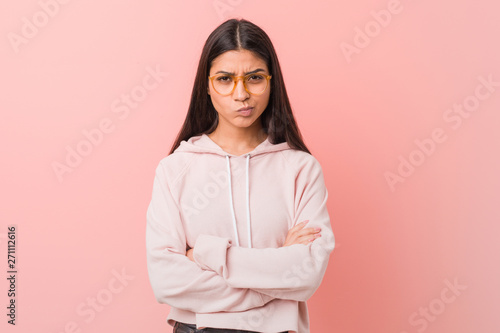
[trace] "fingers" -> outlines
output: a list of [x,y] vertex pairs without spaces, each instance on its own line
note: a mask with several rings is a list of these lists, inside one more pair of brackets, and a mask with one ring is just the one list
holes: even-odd
[[287,235],[284,246],[287,246],[295,244],[302,244],[306,245],[310,243],[322,235],[320,234],[321,228],[316,227],[312,227],[301,229],[311,220],[306,220],[299,223],[290,229]]
[[304,221],[299,223],[289,230],[297,230],[303,228],[309,221],[310,220],[306,220]]
[[294,234],[298,236],[302,236],[310,234],[315,234],[319,232],[321,232],[321,228],[317,227],[310,227],[305,229],[301,229],[309,222],[309,219],[298,224],[289,230],[288,234]]
[[[293,235],[295,239],[294,243],[307,245],[308,244],[316,239],[321,236],[320,231],[321,233],[321,228],[317,227],[311,227],[300,230],[299,229],[304,227],[309,220],[300,223],[290,230]],[[295,228],[297,230],[291,230]]]
[[300,236],[306,236],[310,235],[315,236],[313,235],[317,234],[321,232],[321,229],[316,227],[310,227],[296,232],[297,235]]
[[297,238],[297,240],[304,244],[308,244],[308,243],[313,241],[318,238],[322,236],[321,235],[319,232],[320,231],[313,231],[312,233],[308,233],[300,236],[300,237]]

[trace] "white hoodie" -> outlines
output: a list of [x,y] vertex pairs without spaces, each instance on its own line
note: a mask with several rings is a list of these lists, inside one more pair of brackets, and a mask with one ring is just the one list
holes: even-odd
[[[250,153],[239,156],[227,153],[206,135],[201,134],[181,143],[174,153],[162,159],[156,170],[151,201],[147,211],[146,241],[149,278],[157,301],[172,306],[166,322],[173,327],[176,321],[198,325],[198,329],[208,327],[237,329],[271,333],[286,331],[296,333],[310,333],[306,300],[312,296],[322,281],[335,241],[327,208],[328,192],[325,185],[321,166],[313,156],[303,151],[293,149],[285,142],[273,145],[267,138]],[[303,228],[321,227],[321,236],[307,245],[299,244],[282,247],[289,229],[306,220],[310,220]],[[193,249],[194,263],[185,255],[188,247]]]

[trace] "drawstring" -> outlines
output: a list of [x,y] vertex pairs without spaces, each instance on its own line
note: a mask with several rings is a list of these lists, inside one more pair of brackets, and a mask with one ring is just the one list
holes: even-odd
[[250,222],[250,218],[249,199],[249,162],[250,154],[247,154],[246,165],[246,180],[247,200],[247,228],[248,240],[249,248],[253,247],[252,246],[251,237]]
[[[248,242],[250,249],[252,246],[251,239],[250,224],[250,220],[249,197],[249,162],[250,154],[246,154],[246,195],[247,217],[247,226]],[[229,180],[229,193],[230,203],[232,214],[233,220],[233,224],[237,246],[239,246],[239,238],[236,223],[233,201],[232,193],[231,178],[231,172],[230,168],[229,155],[226,155],[227,167],[228,176]]]

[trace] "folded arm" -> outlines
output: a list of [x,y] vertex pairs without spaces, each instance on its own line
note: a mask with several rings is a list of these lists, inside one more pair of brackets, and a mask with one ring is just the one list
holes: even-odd
[[243,311],[253,308],[262,306],[273,299],[273,297],[247,288],[230,287],[223,278],[212,270],[203,269],[186,257],[186,248],[185,235],[178,208],[172,195],[163,170],[161,164],[157,167],[154,181],[152,198],[147,211],[146,241],[147,267],[150,281],[156,300],[160,303],[168,304],[174,307],[199,313],[230,311]]
[[335,245],[335,241],[327,208],[328,192],[325,185],[322,170],[316,159],[311,159],[305,167],[301,169],[296,178],[295,201],[295,213],[294,225],[305,220],[310,220],[304,227],[321,227],[321,236],[307,245],[299,244],[278,248],[246,248],[234,246],[229,238],[203,234],[198,237],[195,244],[193,254],[195,261],[201,268],[214,271],[221,276],[233,288],[248,288],[276,298],[289,299],[300,301],[305,301],[311,297],[319,286],[323,278],[329,260],[329,256]]

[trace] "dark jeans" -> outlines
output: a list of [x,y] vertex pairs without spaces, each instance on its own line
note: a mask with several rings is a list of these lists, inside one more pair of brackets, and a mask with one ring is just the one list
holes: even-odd
[[[177,321],[173,329],[173,333],[198,333],[202,332],[211,333],[260,333],[255,331],[240,330],[232,329],[208,328],[198,329],[197,330],[196,325],[179,322]],[[278,332],[281,333],[288,333],[288,331],[284,331],[282,332]]]

